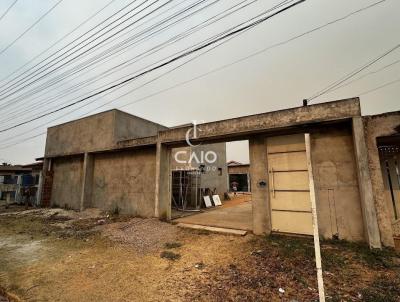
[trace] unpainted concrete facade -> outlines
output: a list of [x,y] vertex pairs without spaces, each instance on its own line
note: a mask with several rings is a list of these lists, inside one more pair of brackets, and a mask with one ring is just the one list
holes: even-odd
[[[358,98],[294,108],[198,125],[201,130],[192,143],[201,142],[205,144],[248,139],[249,145],[253,216],[253,232],[257,234],[269,234],[271,230],[271,211],[269,201],[268,164],[266,145],[267,137],[300,133],[311,133],[311,153],[317,193],[317,207],[320,218],[320,232],[323,237],[330,238],[334,235],[347,240],[365,240],[373,247],[380,247],[381,243],[389,246],[393,245],[382,208],[376,194],[381,184],[375,181],[378,174],[373,171],[374,165],[368,155],[374,146],[370,143],[371,130],[363,128],[359,101]],[[185,144],[186,134],[192,127],[188,126],[170,129],[161,129],[156,133],[151,129],[146,137],[129,136],[125,133],[119,135],[125,140],[120,140],[115,136],[102,133],[104,128],[100,127],[100,133],[96,133],[96,127],[100,122],[95,118],[89,123],[91,131],[83,132],[86,137],[80,137],[70,147],[54,146],[52,144],[64,144],[80,135],[78,130],[67,127],[65,132],[61,129],[49,129],[46,149],[44,169],[52,170],[50,162],[54,161],[54,188],[56,179],[69,180],[72,186],[82,186],[91,179],[90,158],[84,153],[93,154],[93,190],[87,194],[81,190],[73,197],[80,199],[80,205],[101,205],[107,208],[113,207],[124,199],[134,199],[135,205],[128,205],[136,214],[148,217],[153,216],[168,220],[171,216],[171,152],[174,147]],[[80,155],[79,163],[86,169],[73,172],[71,168],[63,167],[63,162],[56,163],[60,157],[73,154]],[[136,176],[143,173],[143,182],[148,188],[122,192],[110,187],[118,186],[123,188],[137,182]],[[114,165],[125,175],[131,178],[132,182],[127,181],[123,186],[106,177],[106,172],[118,177],[121,172],[108,172]],[[63,197],[54,189],[52,199]],[[96,138],[104,136],[105,142],[98,143]],[[87,202],[87,195],[92,195],[90,203]],[[57,176],[57,170],[67,175]],[[108,113],[107,119],[112,119],[113,114]],[[78,165],[78,160],[74,158],[73,165]],[[107,123],[114,129],[112,122]],[[73,182],[70,177],[77,178]]]
[[378,220],[382,243],[387,246],[394,246],[392,225],[388,207],[384,198],[385,195],[377,143],[377,138],[387,136],[399,135],[400,119],[400,111],[395,112],[371,116],[367,116],[363,118],[363,123],[365,128],[366,142],[368,150],[368,161],[371,177],[374,200],[377,211]]

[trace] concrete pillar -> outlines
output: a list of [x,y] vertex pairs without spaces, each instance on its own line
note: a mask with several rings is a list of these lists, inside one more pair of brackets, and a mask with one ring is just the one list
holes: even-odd
[[258,235],[271,233],[271,215],[269,195],[268,182],[267,150],[266,145],[266,138],[261,136],[250,138],[249,143],[250,167],[250,176],[252,195],[253,228],[253,232]]
[[80,205],[80,210],[82,211],[86,208],[90,207],[93,181],[93,171],[94,165],[93,154],[87,153],[84,154],[83,170],[82,185]]
[[155,206],[155,216],[163,220],[169,221],[171,218],[171,196],[170,173],[171,149],[166,145],[159,142],[157,143],[156,160],[156,173]]
[[51,195],[53,179],[52,163],[52,159],[45,158],[43,162],[43,171],[42,169],[43,176],[43,180],[42,191],[40,201],[40,206],[47,207],[51,206]]
[[367,242],[368,242],[371,248],[381,248],[381,242],[377,218],[376,210],[374,202],[372,187],[371,177],[368,162],[368,151],[365,139],[362,117],[353,117],[352,123],[353,127],[353,137],[357,170],[358,182],[361,200],[361,206],[363,214],[364,226],[364,230]]
[[40,171],[39,174],[39,180],[37,188],[36,199],[36,206],[40,206],[41,199],[43,187],[43,171]]

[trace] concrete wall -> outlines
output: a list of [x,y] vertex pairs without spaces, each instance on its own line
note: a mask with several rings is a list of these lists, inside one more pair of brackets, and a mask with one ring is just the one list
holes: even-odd
[[46,141],[45,156],[50,156],[63,154],[82,153],[93,150],[108,148],[114,144],[113,128],[114,122],[114,111],[107,111],[107,112],[96,114],[86,118],[80,119],[53,127],[48,128]]
[[311,145],[314,177],[317,196],[317,205],[319,228],[320,235],[326,238],[332,238],[333,235],[338,235],[339,238],[354,241],[361,241],[365,240],[360,197],[357,178],[357,169],[354,152],[352,133],[350,125],[336,125],[311,132]]
[[115,110],[115,123],[114,138],[116,141],[130,139],[134,139],[144,137],[155,136],[159,131],[169,129],[166,127],[161,125],[132,115],[122,111]]
[[155,148],[145,148],[145,149],[99,154],[94,154],[93,181],[91,206],[105,210],[113,211],[117,206],[122,214],[130,214],[145,217],[153,217],[155,209],[156,150]]
[[51,206],[56,205],[62,207],[66,205],[70,208],[78,210],[80,209],[81,188],[82,182],[82,176],[83,156],[77,156],[73,157],[52,159],[53,181],[51,195]]
[[234,166],[228,166],[228,173],[231,174],[245,174],[249,173],[250,165],[236,165]]
[[[201,188],[210,188],[211,190],[216,189],[216,193],[222,197],[225,192],[228,192],[228,177],[226,161],[226,143],[218,143],[216,144],[202,145],[195,147],[194,151],[198,154],[202,152],[205,154],[205,152],[212,151],[217,154],[217,158],[215,162],[211,163],[205,162],[205,172],[201,176]],[[219,169],[223,169],[220,172]]]
[[158,131],[168,129],[166,127],[115,109],[80,119],[62,124],[57,126],[48,128],[46,143],[45,156],[50,156],[74,154],[110,149],[117,146],[118,141],[122,140],[139,138],[153,136],[157,135]]
[[393,233],[389,211],[386,204],[384,194],[384,187],[379,157],[379,153],[377,147],[377,137],[393,135],[400,133],[395,128],[400,126],[400,111],[391,113],[364,117],[363,118],[365,129],[365,133],[368,151],[368,159],[371,176],[372,186],[379,226],[382,243],[387,246],[394,246],[393,237]]

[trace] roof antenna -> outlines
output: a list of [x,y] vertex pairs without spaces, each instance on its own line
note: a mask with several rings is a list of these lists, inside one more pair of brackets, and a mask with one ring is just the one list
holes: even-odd
[[307,99],[303,99],[303,106],[308,106],[308,100]]

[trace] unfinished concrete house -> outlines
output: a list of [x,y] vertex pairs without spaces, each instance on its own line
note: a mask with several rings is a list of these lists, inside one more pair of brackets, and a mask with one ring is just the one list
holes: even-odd
[[[44,189],[43,205],[59,206],[78,210],[90,207],[146,217],[154,216],[155,207],[154,200],[156,169],[156,145],[149,145],[139,149],[135,148],[114,148],[119,144],[124,144],[126,140],[139,139],[146,141],[157,135],[159,131],[169,128],[117,110],[111,110],[84,118],[49,128],[47,136],[45,153],[48,164]],[[212,169],[195,159],[201,159],[203,145],[193,148],[185,147],[176,149],[177,155],[172,169],[181,174],[187,171],[200,171],[198,179],[198,190],[208,189],[222,196],[227,190],[227,175],[225,149],[225,144],[221,143],[207,146],[207,151],[211,150],[218,155],[218,168]],[[192,153],[198,155],[193,159],[189,158]]]
[[[336,238],[354,241],[367,241],[371,247],[394,246],[395,227],[398,221],[398,197],[393,201],[392,195],[396,194],[393,183],[398,169],[389,168],[392,185],[387,180],[387,165],[398,165],[397,155],[390,153],[395,158],[392,162],[382,150],[383,146],[398,146],[399,138],[400,112],[362,118],[359,98],[318,104],[206,123],[197,126],[202,129],[190,142],[203,145],[243,140],[249,140],[251,194],[250,210],[247,215],[253,232],[257,234],[276,232],[312,235],[309,168],[307,164],[306,151],[311,154],[311,167],[314,177],[320,235],[325,238]],[[43,188],[43,205],[56,202],[61,206],[68,203],[74,208],[97,207],[108,209],[118,206],[133,214],[170,220],[172,211],[172,149],[187,146],[187,135],[193,127],[187,126],[170,129],[132,116],[116,110],[106,112],[48,129],[44,162],[45,182]],[[310,133],[311,143],[308,147],[305,143],[305,133]],[[221,219],[230,218],[225,212]]]

